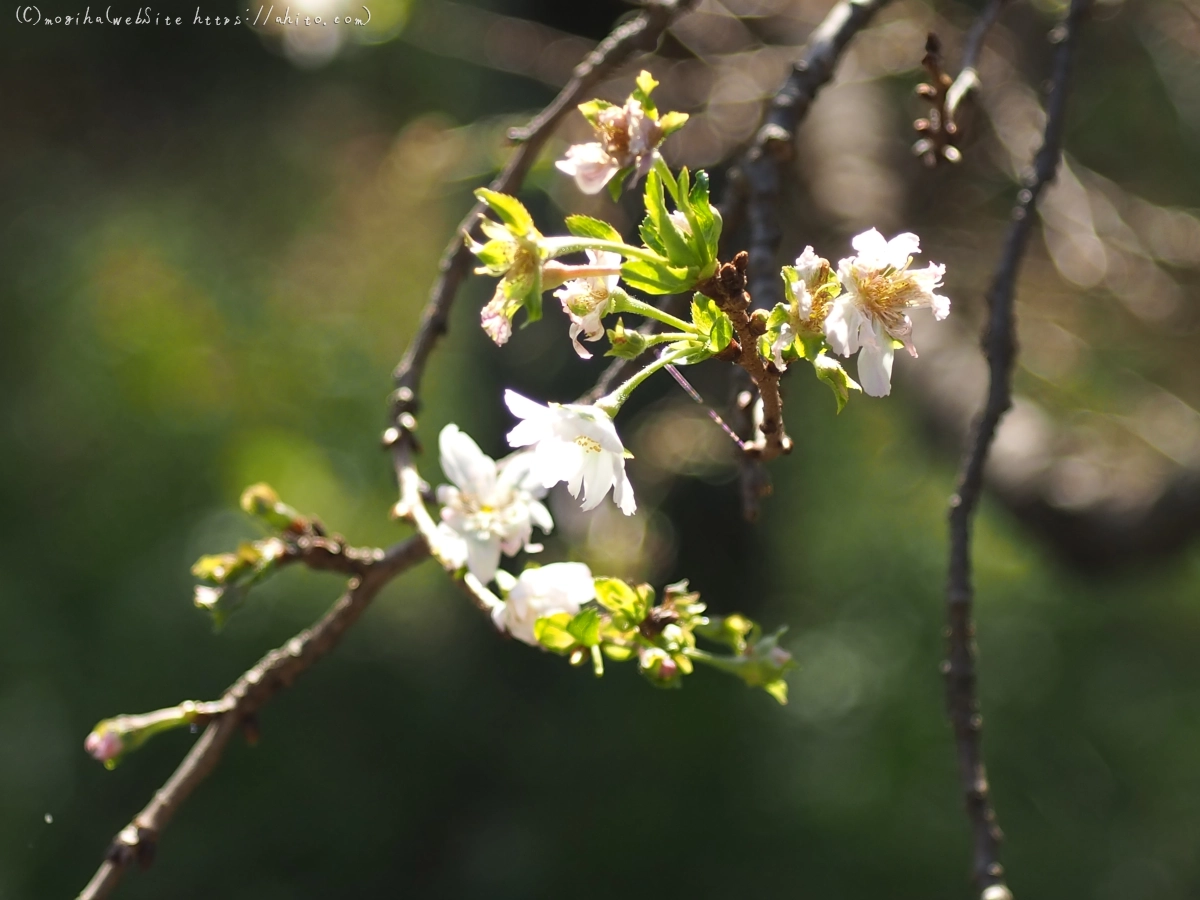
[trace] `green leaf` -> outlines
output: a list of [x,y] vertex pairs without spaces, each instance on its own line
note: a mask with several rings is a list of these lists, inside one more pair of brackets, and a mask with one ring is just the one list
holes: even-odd
[[639,232],[646,246],[660,256],[666,258],[666,250],[663,244],[656,228],[651,218],[647,215],[643,220],[639,228]]
[[781,705],[786,705],[788,701],[788,687],[786,682],[782,679],[778,679],[763,686],[764,690],[774,698]]
[[[798,355],[809,360],[815,360],[826,351],[827,345],[823,335],[804,332],[797,335],[796,344]],[[831,358],[832,362],[837,363]]]
[[579,237],[592,238],[621,243],[622,239],[621,235],[613,226],[606,222],[589,216],[576,214],[566,217],[565,224],[571,234]]
[[682,293],[694,287],[697,279],[695,270],[670,266],[666,264],[657,264],[642,260],[629,260],[622,265],[622,277],[629,286],[651,294],[665,294]]
[[557,653],[564,654],[568,652],[577,645],[575,637],[569,632],[568,627],[572,618],[569,613],[557,613],[552,616],[539,618],[534,625],[534,636],[541,645]]
[[861,387],[851,378],[837,361],[825,353],[821,353],[811,360],[818,378],[829,386],[834,394],[837,405],[837,413],[841,412],[848,401],[850,390],[861,391]]
[[648,71],[642,70],[637,77],[635,89],[632,93],[633,98],[639,101],[647,115],[655,121],[658,117],[657,109],[650,95],[659,84]]
[[693,324],[705,335],[709,335],[717,318],[722,315],[714,300],[698,292],[694,294],[691,306],[691,315]]
[[601,644],[602,652],[615,662],[623,662],[627,661],[633,657],[635,652],[633,648],[627,646],[608,643]]
[[632,167],[626,167],[617,171],[610,179],[607,184],[607,189],[610,196],[614,203],[619,202],[627,180],[630,174],[634,171]]
[[610,102],[598,99],[595,99],[579,104],[578,108],[588,122],[594,127],[598,127],[599,123],[599,114],[604,110],[614,106]]
[[710,334],[709,349],[716,353],[723,351],[731,342],[733,337],[733,327],[730,318],[722,312],[719,317],[713,324]]
[[686,267],[700,267],[702,261],[667,211],[663,183],[657,172],[652,171],[647,175],[644,197],[646,211],[665,249],[665,255],[671,265]]
[[768,316],[767,324],[768,330],[778,331],[782,325],[787,323],[790,317],[790,313],[787,306],[782,303],[778,303],[771,311]]
[[485,188],[480,188],[475,191],[476,197],[488,205],[514,235],[527,235],[535,231],[533,218],[526,208],[514,197]]
[[614,578],[596,578],[595,583],[597,599],[601,606],[626,620],[629,628],[636,628],[646,617],[649,611],[649,604],[644,591],[636,590],[622,580]]
[[677,131],[684,126],[690,117],[687,113],[674,111],[663,114],[659,120],[659,126],[662,131],[664,138]]
[[594,647],[598,645],[601,625],[601,618],[599,610],[594,607],[588,607],[572,618],[566,627],[567,632],[581,645],[587,647]]
[[694,221],[693,228],[699,231],[695,241],[700,245],[702,261],[706,264],[717,257],[718,246],[723,224],[720,214],[710,203],[709,194],[709,179],[706,172],[700,170],[695,173],[695,180],[688,194],[688,204],[690,208],[690,219]]

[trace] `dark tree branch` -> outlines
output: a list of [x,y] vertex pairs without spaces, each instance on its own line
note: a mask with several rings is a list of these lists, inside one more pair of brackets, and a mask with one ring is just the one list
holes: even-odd
[[102,865],[79,896],[79,900],[100,900],[111,895],[127,868],[134,862],[147,866],[152,860],[159,837],[186,799],[215,768],[229,742],[240,729],[251,726],[258,711],[276,695],[337,645],[344,633],[360,617],[381,589],[399,574],[425,559],[429,553],[422,539],[414,537],[392,547],[363,567],[361,576],[352,578],[346,592],[316,624],[296,635],[283,646],[270,652],[235,682],[217,702],[199,705],[210,723],[176,770],[145,808],[113,839]]
[[950,554],[947,584],[947,660],[943,665],[948,713],[954,731],[961,785],[974,838],[973,877],[985,900],[1011,900],[999,859],[1001,834],[990,799],[982,748],[982,723],[976,689],[971,552],[972,519],[980,498],[984,468],[1000,419],[1010,407],[1013,369],[1016,355],[1014,296],[1020,264],[1032,230],[1036,202],[1047,184],[1053,179],[1061,156],[1068,89],[1068,78],[1082,20],[1091,0],[1072,0],[1066,22],[1052,34],[1059,42],[1055,57],[1043,144],[1036,157],[1033,176],[1019,195],[1004,247],[987,296],[988,316],[981,341],[989,367],[989,385],[985,402],[963,458],[956,491],[949,503]]
[[[783,299],[777,256],[782,238],[779,206],[787,169],[793,158],[795,133],[821,87],[830,81],[840,58],[851,40],[889,0],[844,0],[836,5],[810,36],[790,74],[769,105],[754,140],[741,163],[729,175],[730,194],[721,212],[732,221],[740,221],[744,215],[749,227],[748,291],[754,308],[769,309]],[[761,460],[742,455],[740,476],[744,518],[751,522],[757,519],[760,499],[770,493],[771,483]],[[734,370],[731,390],[740,413],[739,432],[748,435],[755,398],[753,381],[748,372]]]

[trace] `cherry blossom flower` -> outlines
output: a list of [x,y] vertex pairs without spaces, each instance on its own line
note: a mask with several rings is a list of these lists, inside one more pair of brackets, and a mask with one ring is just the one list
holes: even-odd
[[782,371],[787,367],[782,353],[792,345],[800,333],[820,334],[832,300],[841,290],[840,284],[831,272],[829,262],[816,254],[811,246],[806,246],[801,256],[796,259],[794,266],[783,268],[783,274],[788,305],[788,321],[781,326],[778,337],[772,344],[772,353],[776,366]]
[[826,339],[835,353],[848,357],[859,351],[858,376],[864,390],[873,397],[889,395],[894,352],[892,340],[900,341],[914,358],[918,353],[911,342],[912,323],[907,313],[911,309],[930,308],[939,322],[949,315],[950,300],[933,292],[940,286],[945,267],[934,263],[921,270],[910,270],[913,254],[919,252],[919,237],[907,232],[887,242],[877,230],[873,229],[855,237],[852,244],[858,255],[839,261],[838,275],[845,292],[833,301],[824,322]]
[[642,177],[653,167],[657,154],[657,147],[665,135],[658,121],[646,113],[640,100],[630,97],[623,106],[607,106],[599,110],[592,121],[598,142],[573,145],[568,148],[565,158],[556,162],[556,168],[574,178],[579,189],[586,194],[598,194],[619,171],[633,169],[636,180]]
[[505,402],[514,415],[523,420],[507,434],[512,447],[533,447],[532,471],[546,488],[565,481],[572,496],[579,498],[582,489],[584,510],[595,509],[612,488],[614,501],[625,515],[632,515],[637,509],[632,486],[625,472],[625,450],[609,414],[597,406],[570,404],[539,404],[509,389],[505,394]]
[[466,565],[471,573],[485,584],[495,577],[501,555],[514,556],[523,549],[534,553],[542,548],[531,541],[534,524],[547,534],[554,527],[551,516],[539,498],[545,495],[545,489],[531,471],[531,455],[523,452],[499,464],[481,451],[477,444],[453,423],[441,430],[439,441],[442,469],[454,485],[439,485],[437,492],[438,503],[442,504],[440,533],[446,554],[453,561]]
[[560,613],[577,614],[583,604],[595,598],[595,589],[593,575],[584,563],[553,563],[539,568],[527,568],[521,574],[503,604],[494,608],[492,614],[496,626],[527,644],[538,646],[533,627],[539,619]]
[[611,311],[612,301],[618,289],[621,260],[620,254],[606,251],[595,252],[588,250],[588,268],[606,273],[569,280],[554,294],[560,301],[571,322],[569,334],[575,351],[582,359],[590,359],[592,354],[579,343],[579,334],[583,335],[585,340],[594,341],[601,339],[605,332],[601,319]]

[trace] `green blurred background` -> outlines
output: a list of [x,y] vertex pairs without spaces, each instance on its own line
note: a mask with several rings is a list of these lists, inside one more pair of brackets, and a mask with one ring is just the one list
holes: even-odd
[[[519,17],[540,23],[543,50],[562,32],[598,40],[626,6],[495,0],[490,9],[392,0],[365,33],[316,47],[243,28],[38,28],[4,20],[0,80],[5,122],[0,153],[0,898],[72,897],[92,874],[109,840],[149,798],[187,750],[187,734],[162,736],[109,773],[82,752],[83,738],[99,718],[216,696],[260,655],[315,619],[339,592],[340,579],[292,569],[267,584],[219,636],[191,602],[190,563],[257,533],[235,507],[241,488],[260,479],[358,544],[388,545],[406,532],[387,518],[395,488],[380,442],[391,370],[406,344],[452,227],[503,154],[502,129],[548,101],[554,78],[521,75]],[[588,518],[556,495],[552,558],[584,558],[600,571],[663,582],[687,576],[716,611],[744,610],[771,627],[787,622],[797,662],[788,708],[708,671],[677,692],[655,691],[624,666],[602,679],[505,639],[428,565],[393,583],[338,651],[265,709],[259,746],[236,744],[166,832],[151,871],[129,873],[118,896],[190,898],[751,896],[917,898],[968,896],[969,844],[940,682],[946,504],[955,457],[930,430],[924,395],[905,379],[887,402],[856,398],[841,416],[811,377],[792,375],[786,393],[796,452],[771,466],[776,488],[757,526],[744,525],[725,440],[666,378],[642,391],[621,425],[638,458],[629,465],[642,507],[632,522],[606,508]],[[1186,898],[1200,893],[1199,554],[1194,541],[1167,558],[1123,560],[1100,576],[1073,568],[990,500],[977,523],[978,618],[986,750],[1012,884],[1017,897]],[[932,259],[948,262],[957,323],[969,342],[1014,187],[990,131],[960,170],[924,173],[908,153],[923,29],[934,19],[951,31],[970,22],[970,7],[902,4],[872,31],[905,51],[881,72],[853,59],[802,133],[801,169],[824,172],[820,148],[877,166],[876,179],[833,175],[793,187],[786,252],[811,244],[835,259],[861,229],[918,230]],[[1184,4],[1102,5],[1084,46],[1067,150],[1114,182],[1175,211],[1200,206],[1200,102]],[[1103,284],[1074,278],[1052,243],[1035,243],[1021,294],[1033,353],[1069,319],[1088,350],[1065,370],[1020,372],[1018,384],[1056,418],[1119,424],[1132,370],[1196,403],[1195,315],[1186,260],[1163,264],[1181,291],[1176,318],[1139,317]],[[510,421],[499,400],[504,386],[556,401],[579,395],[604,366],[575,360],[559,313],[497,351],[474,323],[491,284],[471,280],[426,379],[425,440],[454,420],[498,456]],[[1051,52],[1043,39],[1057,8],[1014,8],[995,44],[1038,87]],[[787,57],[825,10],[821,4],[765,4],[744,27]],[[550,169],[547,157],[522,195],[547,230],[583,203]],[[760,97],[715,78],[706,102],[757,107]],[[724,409],[725,372],[697,371],[696,385]],[[710,10],[699,31],[717,42],[742,32]],[[666,57],[704,56],[683,38],[668,39]],[[713,142],[686,151],[702,163],[723,155]],[[898,361],[899,376],[936,358]]]

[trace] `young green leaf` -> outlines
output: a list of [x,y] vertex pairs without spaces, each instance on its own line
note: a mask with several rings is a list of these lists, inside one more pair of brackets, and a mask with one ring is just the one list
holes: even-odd
[[480,188],[475,191],[475,196],[490,207],[514,235],[525,235],[534,231],[534,221],[527,209],[514,197],[485,188]]
[[580,237],[611,241],[621,243],[622,239],[621,235],[612,225],[599,219],[584,215],[577,215],[566,216],[565,224],[571,234]]

